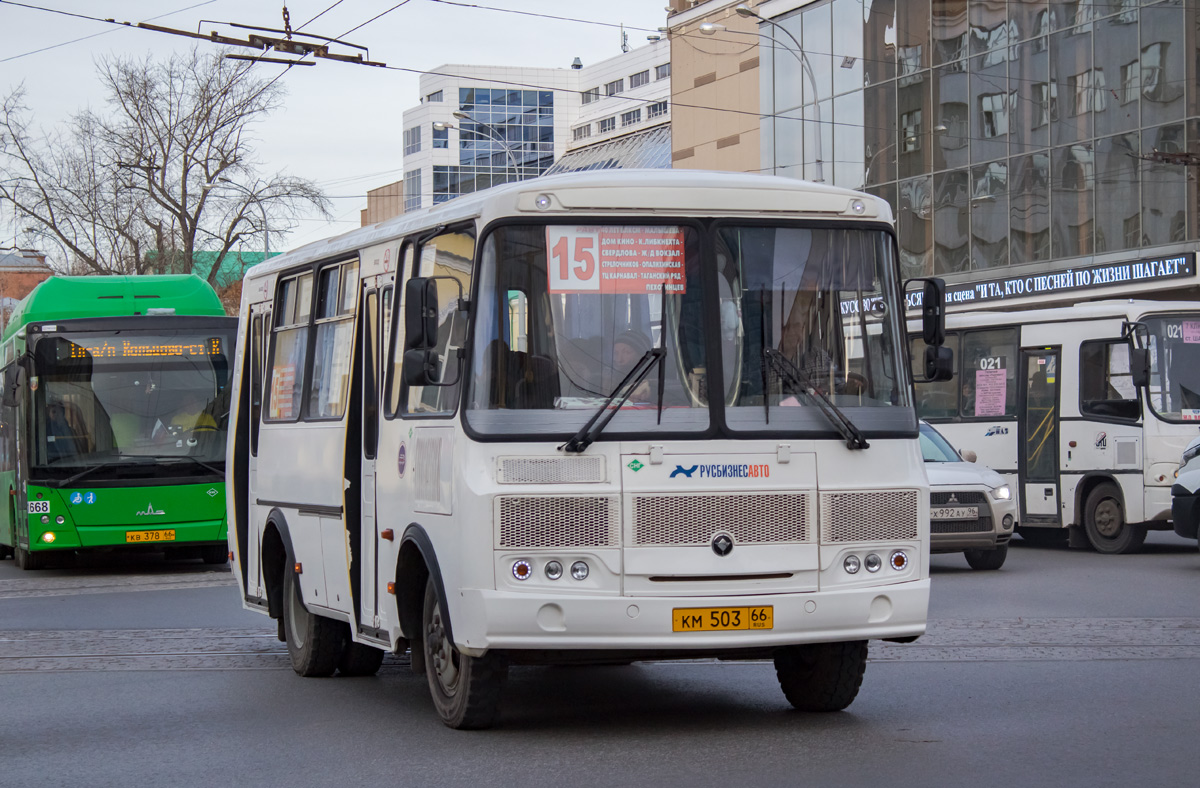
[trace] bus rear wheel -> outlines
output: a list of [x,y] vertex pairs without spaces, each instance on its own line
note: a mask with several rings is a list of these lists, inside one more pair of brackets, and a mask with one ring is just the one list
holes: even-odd
[[471,657],[458,651],[451,640],[446,625],[445,611],[434,582],[431,577],[426,583],[422,620],[423,648],[427,678],[435,707],[444,724],[454,729],[481,729],[491,727],[498,715],[502,688],[507,675],[507,663],[502,655],[492,652],[480,657]]
[[851,704],[857,695],[865,670],[868,651],[867,641],[814,644],[785,647],[777,651],[774,660],[777,677],[787,700],[798,710],[813,712],[830,712],[843,710]]
[[1146,527],[1128,524],[1125,520],[1119,489],[1112,483],[1104,483],[1095,487],[1087,496],[1084,513],[1084,524],[1088,540],[1096,551],[1103,554],[1121,554],[1135,552],[1140,549],[1146,538]]
[[304,606],[300,594],[299,579],[295,572],[286,572],[284,582],[283,609],[282,613],[288,652],[294,671],[303,677],[327,677],[332,675],[337,668],[342,653],[344,640],[344,623],[312,614]]

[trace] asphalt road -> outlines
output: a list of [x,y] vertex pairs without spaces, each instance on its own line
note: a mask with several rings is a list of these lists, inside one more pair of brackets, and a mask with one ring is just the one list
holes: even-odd
[[271,621],[240,609],[229,574],[197,563],[166,565],[148,558],[29,574],[0,561],[0,785],[566,785],[855,785],[872,786],[1187,785],[1200,773],[1200,556],[1194,543],[1152,533],[1144,553],[1124,557],[1021,545],[1017,540],[999,572],[972,572],[960,555],[935,556],[929,634],[913,645],[873,644],[862,691],[848,711],[830,715],[796,714],[783,699],[769,663],[674,662],[615,668],[521,668],[512,670],[500,726],[488,732],[455,732],[437,723],[423,677],[413,676],[403,661],[392,657],[373,679],[301,679],[292,673]]

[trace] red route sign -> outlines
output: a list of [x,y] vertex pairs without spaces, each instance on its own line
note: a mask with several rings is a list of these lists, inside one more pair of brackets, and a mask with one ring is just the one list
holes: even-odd
[[549,292],[555,294],[592,293],[601,294],[632,294],[661,293],[665,287],[667,293],[682,294],[686,292],[684,261],[684,234],[681,228],[674,226],[580,226],[558,225],[545,228],[547,237]]

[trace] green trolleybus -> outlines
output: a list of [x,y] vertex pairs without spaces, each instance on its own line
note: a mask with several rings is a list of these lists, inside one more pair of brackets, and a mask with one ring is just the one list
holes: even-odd
[[213,289],[197,276],[54,277],[38,285],[16,308],[2,335],[3,394],[0,409],[0,488],[8,492],[0,517],[0,555],[12,554],[23,569],[41,568],[56,555],[120,547],[167,550],[168,555],[200,557],[209,564],[226,561],[224,457],[229,396],[229,370],[237,321],[227,316]]

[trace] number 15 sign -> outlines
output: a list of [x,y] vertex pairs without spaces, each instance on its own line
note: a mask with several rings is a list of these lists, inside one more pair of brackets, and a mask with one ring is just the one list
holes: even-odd
[[667,292],[679,294],[686,292],[684,261],[684,234],[681,228],[672,226],[582,226],[561,225],[546,227],[547,236],[549,292],[557,294],[582,293],[617,294],[658,293],[665,287]]

